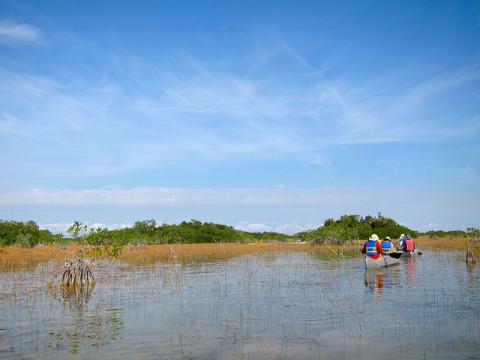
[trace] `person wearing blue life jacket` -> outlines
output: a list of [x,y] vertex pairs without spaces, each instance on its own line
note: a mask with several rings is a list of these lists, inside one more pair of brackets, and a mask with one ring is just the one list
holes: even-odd
[[388,254],[396,252],[392,241],[390,237],[386,236],[381,243],[382,249],[382,253],[384,254]]
[[376,234],[372,234],[364,245],[362,250],[362,254],[366,254],[369,258],[374,259],[379,259],[381,256],[382,250],[381,243],[378,236]]

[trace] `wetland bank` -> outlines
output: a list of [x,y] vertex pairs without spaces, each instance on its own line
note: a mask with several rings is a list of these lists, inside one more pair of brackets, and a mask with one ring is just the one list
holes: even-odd
[[[315,245],[264,239],[229,243],[151,244],[135,243],[122,245],[114,253],[111,244],[94,245],[80,235],[75,241],[30,247],[7,246],[0,249],[0,359],[111,359],[126,358],[149,359],[351,359],[383,358],[383,353],[394,359],[478,358],[480,353],[480,273],[477,266],[466,267],[465,250],[471,240],[462,236],[438,238],[424,236],[417,239],[417,246],[423,250],[423,256],[402,259],[398,266],[366,271],[360,252],[362,241],[319,242]],[[92,259],[91,270],[95,277],[95,286],[85,287],[47,286],[52,274],[65,259],[80,253]]]

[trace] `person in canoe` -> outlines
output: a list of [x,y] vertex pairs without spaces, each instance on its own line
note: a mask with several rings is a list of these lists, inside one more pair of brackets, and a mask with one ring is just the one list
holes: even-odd
[[405,234],[401,234],[399,238],[399,248],[398,246],[397,250],[402,251],[403,249],[405,238],[406,237]]
[[411,237],[407,235],[403,243],[403,251],[409,251],[407,252],[413,251],[415,250],[415,246],[414,241]]
[[382,253],[382,245],[377,234],[372,234],[364,245],[362,250],[362,254],[365,254],[370,258],[375,260],[380,258]]
[[382,249],[382,254],[386,254],[395,253],[396,251],[396,250],[390,237],[388,236],[386,237],[385,237],[381,243]]

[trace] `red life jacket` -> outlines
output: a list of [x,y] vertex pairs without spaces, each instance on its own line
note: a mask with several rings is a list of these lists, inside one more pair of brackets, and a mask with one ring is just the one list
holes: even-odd
[[409,239],[407,240],[406,241],[406,250],[409,251],[413,251],[415,249],[414,244],[414,243],[413,239]]

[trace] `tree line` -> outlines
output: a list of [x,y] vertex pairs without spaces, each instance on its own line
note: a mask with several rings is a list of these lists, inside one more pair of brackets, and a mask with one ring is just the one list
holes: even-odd
[[296,239],[316,243],[338,243],[351,240],[366,239],[374,232],[381,238],[388,236],[396,239],[402,233],[415,237],[419,235],[424,235],[441,237],[448,236],[478,236],[478,229],[470,228],[467,232],[459,230],[453,231],[432,231],[425,233],[420,233],[396,222],[395,220],[380,215],[376,217],[370,216],[344,215],[337,219],[326,219],[324,224],[316,229],[300,232],[293,235],[289,235],[273,232],[248,232],[239,230],[227,225],[204,222],[196,220],[184,221],[179,224],[158,224],[153,219],[137,221],[133,226],[120,229],[95,228],[89,227],[81,222],[77,221],[70,225],[66,234],[54,234],[45,229],[40,229],[33,220],[28,222],[0,220],[0,246],[13,245],[25,247],[30,247],[41,244],[76,242],[94,245],[113,245],[138,244],[207,243],[234,242],[249,242],[261,240],[268,240],[287,241]]

